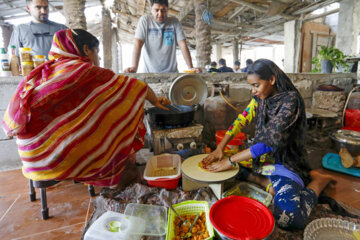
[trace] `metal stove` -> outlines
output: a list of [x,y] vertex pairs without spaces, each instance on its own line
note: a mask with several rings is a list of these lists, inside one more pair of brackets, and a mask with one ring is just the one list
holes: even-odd
[[147,130],[147,134],[149,138],[149,142],[154,153],[156,155],[163,153],[173,153],[179,151],[193,150],[197,152],[203,152],[204,147],[202,141],[202,137],[203,125],[196,123],[192,123],[188,126],[164,127],[160,127],[153,123],[146,117],[145,120],[145,125]]

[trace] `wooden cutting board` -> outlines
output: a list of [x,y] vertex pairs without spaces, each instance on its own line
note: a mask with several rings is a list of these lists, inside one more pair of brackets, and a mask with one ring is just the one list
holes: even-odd
[[199,165],[198,167],[199,162],[203,160],[208,154],[199,154],[201,155],[196,155],[189,158],[185,160],[182,164],[182,173],[192,180],[207,183],[218,183],[233,178],[239,171],[239,167],[237,166],[225,171],[214,173],[200,169]]

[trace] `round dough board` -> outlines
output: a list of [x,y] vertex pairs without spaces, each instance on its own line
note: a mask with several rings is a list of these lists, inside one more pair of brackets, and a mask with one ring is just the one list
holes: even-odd
[[232,178],[236,176],[236,175],[239,171],[239,167],[237,166],[225,171],[214,173],[200,169],[199,164],[199,162],[203,160],[208,154],[199,154],[201,155],[196,155],[191,157],[187,159],[183,162],[181,167],[182,169],[182,173],[192,180],[207,183],[218,183]]

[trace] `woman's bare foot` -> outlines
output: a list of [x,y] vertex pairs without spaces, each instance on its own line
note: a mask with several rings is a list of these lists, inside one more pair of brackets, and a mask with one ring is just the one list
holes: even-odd
[[335,185],[337,181],[336,178],[329,174],[323,173],[316,170],[312,170],[310,173],[312,180],[307,187],[311,189],[315,192],[318,197],[320,194],[325,188],[328,184],[332,184]]

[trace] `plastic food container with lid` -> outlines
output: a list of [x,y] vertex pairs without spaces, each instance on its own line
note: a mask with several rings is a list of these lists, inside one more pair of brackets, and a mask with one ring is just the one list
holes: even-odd
[[[133,234],[143,235],[148,236],[161,236],[165,235],[166,231],[167,221],[167,211],[166,207],[162,206],[142,204],[130,203],[125,208],[124,214],[130,217],[135,217],[144,220],[136,224],[140,227],[133,230]],[[140,226],[141,223],[144,226]]]
[[268,207],[270,204],[273,198],[271,194],[251,184],[245,182],[241,182],[232,188],[222,194],[223,199],[224,198],[233,195],[238,196],[242,196],[251,198],[256,200]]
[[20,61],[23,62],[31,62],[33,61],[31,52],[32,50],[31,48],[27,47],[22,47],[24,48],[20,48]]
[[180,155],[174,154],[163,154],[159,155],[151,156],[146,165],[144,172],[144,179],[148,181],[149,186],[156,187],[160,187],[168,189],[173,189],[177,188],[179,180],[181,176],[181,159]]
[[84,240],[108,240],[112,239],[123,240],[139,240],[142,236],[136,233],[143,231],[145,224],[145,220],[134,216],[129,216],[120,213],[109,211],[106,212],[92,224],[85,234]]
[[21,62],[21,64],[22,72],[23,76],[27,76],[33,69],[34,67],[34,63],[31,61],[27,62]]
[[44,55],[35,55],[34,58],[34,66],[36,67],[40,65],[46,61],[46,59]]

